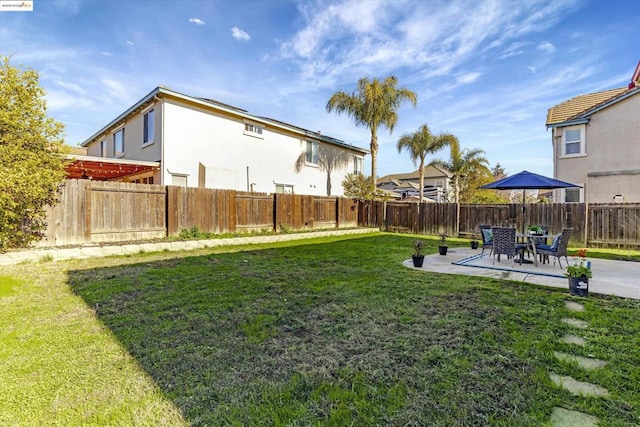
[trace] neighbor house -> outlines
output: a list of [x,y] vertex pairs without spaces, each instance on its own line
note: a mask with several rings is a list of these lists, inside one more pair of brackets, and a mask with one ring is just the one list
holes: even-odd
[[275,192],[317,195],[343,195],[341,183],[348,173],[363,173],[364,157],[368,151],[327,136],[270,118],[251,115],[245,110],[212,100],[185,95],[161,86],[156,88],[81,144],[87,148],[87,157],[77,156],[76,162],[83,162],[86,167],[83,177],[91,178],[92,169],[88,165],[101,164],[112,169],[129,170],[127,174],[112,174],[116,180],[154,184],[264,192],[271,193]]
[[[387,175],[377,179],[376,184],[378,188],[383,190],[392,191],[400,195],[402,199],[412,199],[419,195],[420,184],[419,169],[409,173]],[[443,202],[448,200],[448,195],[451,188],[451,179],[452,175],[449,171],[436,167],[432,165],[424,166],[424,197],[437,202]]]
[[554,200],[560,202],[583,202],[596,203],[619,202],[640,202],[640,61],[629,84],[625,87],[577,96],[549,109],[546,124],[548,129],[552,128],[552,139],[554,158],[554,177],[558,179],[579,185],[583,188],[574,188],[554,190]]

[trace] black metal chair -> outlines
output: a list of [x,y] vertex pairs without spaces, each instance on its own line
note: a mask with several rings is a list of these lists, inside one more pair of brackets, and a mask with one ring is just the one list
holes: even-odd
[[[560,258],[564,256],[567,264],[568,265],[567,251],[569,240],[571,236],[572,230],[571,228],[564,228],[561,233],[555,236],[551,245],[541,244],[536,246],[536,252],[542,257],[543,263],[551,257],[557,258],[560,268],[562,268],[562,266]],[[554,260],[554,266],[555,264],[555,258]]]
[[482,224],[478,226],[482,239],[482,248],[481,257],[483,255],[485,248],[490,249],[489,256],[491,256],[493,249],[493,236],[491,226],[486,224]]
[[527,246],[526,244],[516,244],[516,229],[509,227],[492,227],[493,241],[493,263],[495,263],[496,255],[500,263],[500,255],[507,255],[508,259],[514,257],[518,254],[520,255],[519,261],[521,265],[524,256],[524,252]]

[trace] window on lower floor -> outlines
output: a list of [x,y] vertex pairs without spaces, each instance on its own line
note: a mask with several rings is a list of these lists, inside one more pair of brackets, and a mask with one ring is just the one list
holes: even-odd
[[172,174],[172,181],[171,185],[176,186],[188,187],[187,186],[187,176],[185,175],[176,174]]
[[285,184],[280,184],[276,183],[276,193],[283,194],[293,194],[293,185]]
[[319,143],[315,141],[306,141],[306,164],[318,165],[319,161]]
[[567,203],[576,202],[576,203],[580,202],[580,188],[568,188],[566,189],[565,190],[565,196],[564,201]]
[[114,156],[117,157],[124,155],[124,128],[121,129],[114,133],[113,137],[114,145]]

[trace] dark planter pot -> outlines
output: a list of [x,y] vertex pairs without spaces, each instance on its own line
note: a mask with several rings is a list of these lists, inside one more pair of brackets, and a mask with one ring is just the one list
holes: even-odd
[[588,297],[588,284],[589,279],[585,275],[580,277],[568,277],[570,295],[577,296]]
[[448,250],[448,246],[438,246],[438,250],[440,255],[446,255]]
[[476,241],[471,241],[470,244],[471,249],[478,249],[478,242]]
[[424,255],[413,255],[412,258],[414,267],[420,268],[421,267],[422,267],[424,260]]

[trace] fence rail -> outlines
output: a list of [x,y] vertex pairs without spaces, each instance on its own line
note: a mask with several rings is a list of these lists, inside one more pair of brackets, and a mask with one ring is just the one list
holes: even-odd
[[571,244],[595,247],[640,247],[640,204],[595,204],[573,203],[541,204],[513,204],[491,205],[459,205],[451,203],[424,203],[420,206],[414,203],[386,202],[356,202],[344,198],[283,194],[273,194],[141,184],[101,182],[85,180],[67,180],[62,187],[58,205],[48,208],[46,235],[37,246],[58,246],[158,238],[176,235],[183,229],[197,227],[202,231],[215,233],[242,232],[269,230],[289,230],[294,231],[357,226],[376,227],[385,230],[434,235],[439,234],[469,236],[482,224],[521,227],[532,224],[548,225],[551,232],[558,233],[564,228],[572,228]]

